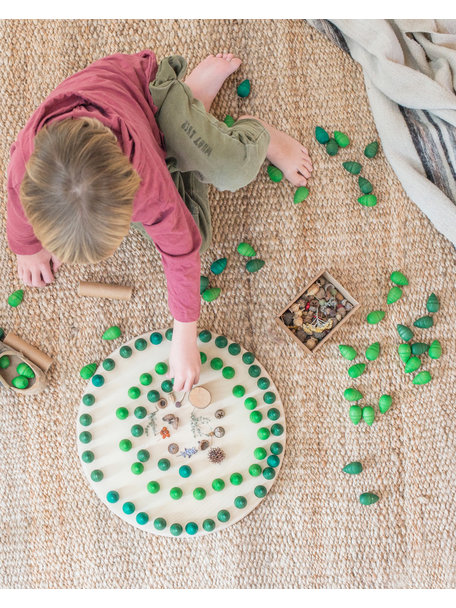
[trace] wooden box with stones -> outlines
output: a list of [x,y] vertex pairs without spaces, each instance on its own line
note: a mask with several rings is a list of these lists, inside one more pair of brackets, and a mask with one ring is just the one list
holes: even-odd
[[324,270],[314,277],[308,284],[276,317],[276,321],[299,345],[304,351],[315,353],[335,332],[358,309],[360,305],[347,291],[328,271]]

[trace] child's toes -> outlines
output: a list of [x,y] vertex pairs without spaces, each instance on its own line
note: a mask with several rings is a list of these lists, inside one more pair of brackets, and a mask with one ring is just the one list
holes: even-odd
[[228,53],[226,57],[227,62],[228,61],[231,61],[233,59],[234,55],[235,54],[229,53]]
[[215,56],[218,58],[222,58],[223,56],[223,54],[221,53],[219,53]]

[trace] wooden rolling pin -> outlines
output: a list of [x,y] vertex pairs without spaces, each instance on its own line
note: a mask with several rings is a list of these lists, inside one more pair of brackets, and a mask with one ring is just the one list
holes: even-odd
[[123,300],[130,300],[132,293],[132,287],[127,286],[90,282],[84,282],[80,281],[78,289],[78,295],[90,297],[98,297]]

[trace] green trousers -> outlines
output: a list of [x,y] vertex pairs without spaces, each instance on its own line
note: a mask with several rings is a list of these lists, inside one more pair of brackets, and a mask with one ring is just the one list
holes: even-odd
[[[265,159],[270,139],[269,133],[259,121],[254,119],[240,119],[231,127],[220,121],[206,111],[202,102],[194,98],[190,89],[182,80],[187,70],[187,62],[182,56],[174,55],[164,59],[159,65],[155,80],[149,84],[152,99],[158,110],[155,116],[158,125],[164,136],[166,151],[166,164],[178,191],[192,215],[200,231],[202,238],[201,253],[210,246],[212,235],[210,207],[208,197],[208,184],[212,184],[219,190],[235,191],[251,182],[257,175]],[[147,235],[141,224],[133,224]]]

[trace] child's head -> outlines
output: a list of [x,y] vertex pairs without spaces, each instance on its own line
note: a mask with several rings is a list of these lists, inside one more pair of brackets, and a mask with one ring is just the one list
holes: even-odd
[[139,187],[141,179],[122,150],[113,131],[94,118],[69,118],[46,125],[36,135],[34,141],[34,151],[26,165],[26,172],[20,188],[20,198],[27,217],[43,247],[66,264],[78,264],[96,263],[112,255],[129,231],[135,193]]

